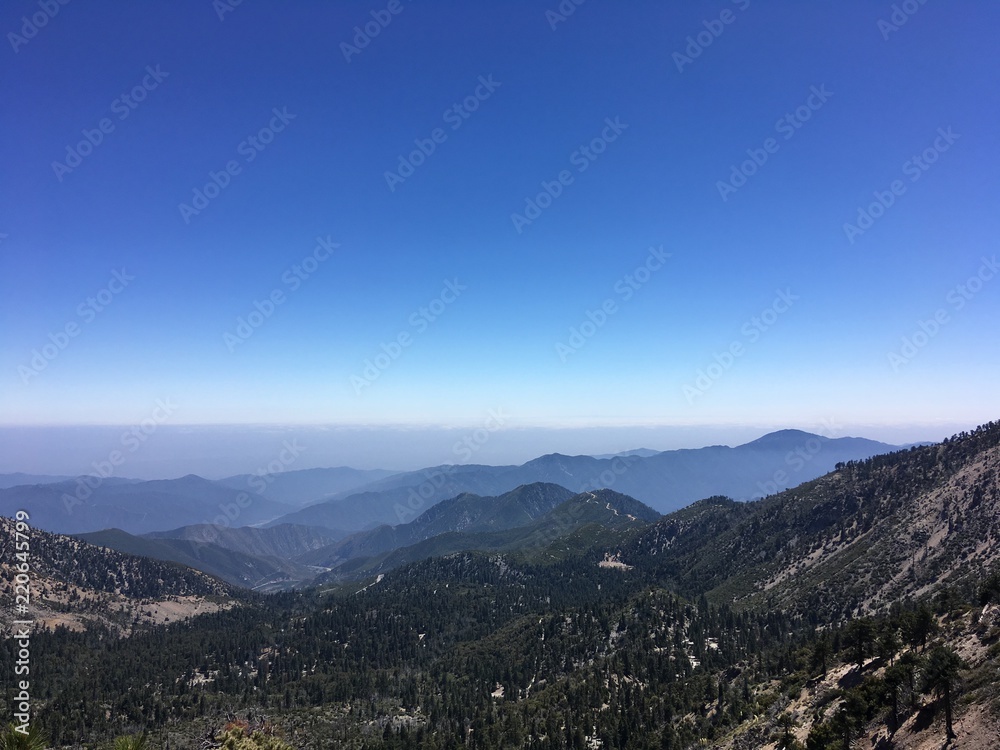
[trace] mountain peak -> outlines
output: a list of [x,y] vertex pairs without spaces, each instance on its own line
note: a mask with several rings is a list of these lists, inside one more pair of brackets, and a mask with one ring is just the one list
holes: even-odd
[[[189,473],[175,480],[158,480],[160,481],[172,481],[188,483],[188,484],[195,483],[211,483],[211,481],[193,473]],[[152,481],[158,481],[156,480],[149,480]]]
[[586,504],[596,505],[616,517],[623,516],[634,521],[652,522],[661,518],[661,514],[652,508],[631,497],[607,488],[603,488],[590,491],[585,491],[574,496],[565,502],[563,506]]
[[744,444],[738,447],[748,447],[773,448],[777,446],[787,445],[794,448],[797,445],[801,445],[807,441],[812,440],[826,441],[830,439],[816,434],[797,429],[783,429],[766,434],[755,440]]

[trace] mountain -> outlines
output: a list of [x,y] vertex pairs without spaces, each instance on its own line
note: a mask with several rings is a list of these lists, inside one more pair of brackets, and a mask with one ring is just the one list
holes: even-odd
[[705,497],[724,495],[743,501],[772,494],[830,472],[837,463],[895,451],[895,446],[860,438],[828,438],[796,430],[783,430],[734,448],[719,446],[608,458],[547,454],[517,466],[460,465],[431,467],[420,471],[396,474],[284,516],[276,521],[356,531],[383,524],[394,525],[407,522],[436,503],[463,493],[497,497],[521,485],[543,482],[561,485],[575,492],[608,487],[639,500],[661,512],[670,512]]
[[334,535],[318,528],[285,524],[264,528],[247,527],[225,528],[199,524],[136,536],[117,528],[75,535],[86,542],[126,553],[182,564],[242,587],[271,590],[308,584],[322,570],[337,568],[339,573],[319,580],[366,575],[371,570],[386,570],[416,560],[462,550],[516,549],[550,542],[586,524],[597,524],[607,529],[631,528],[636,522],[653,520],[660,515],[633,499],[608,491],[577,496],[558,486],[540,483],[520,487],[495,499],[464,494],[434,506],[412,522],[394,527],[384,526],[337,541]]
[[443,500],[465,493],[483,496],[496,496],[533,481],[508,483],[504,478],[512,467],[477,465],[446,465],[391,476],[363,486],[358,491],[342,492],[330,500],[312,505],[277,519],[273,523],[291,523],[352,531],[369,529],[381,525],[396,525],[409,522],[425,510]]
[[574,494],[555,484],[538,483],[519,487],[498,497],[483,497],[469,493],[464,493],[434,505],[411,522],[394,526],[384,525],[369,531],[359,532],[329,546],[299,557],[299,561],[318,566],[331,567],[357,557],[373,557],[398,548],[410,546],[429,538],[449,532],[474,532],[497,531],[528,524]]
[[629,450],[611,454],[594,455],[591,457],[598,459],[610,459],[626,457],[636,457],[647,458],[661,452],[661,451],[643,448]]
[[[635,522],[653,522],[661,518],[661,514],[643,503],[633,498],[611,490],[603,489],[578,494],[555,509],[554,514],[564,513],[580,521],[601,523],[610,527],[628,526]],[[574,508],[581,508],[583,512],[577,512]]]
[[502,530],[525,525],[555,508],[559,504],[572,497],[573,493],[564,487],[551,483],[539,482],[520,486],[495,498],[484,498],[468,493],[442,502],[428,509],[407,526],[420,530],[421,535],[426,538],[446,531],[477,531]]
[[283,524],[267,528],[255,527],[233,527],[229,528],[198,524],[165,531],[151,532],[143,535],[143,539],[154,540],[170,539],[200,542],[210,542],[222,548],[257,557],[271,557],[288,560],[332,544],[343,535],[320,528]]
[[331,496],[358,488],[397,473],[386,470],[360,470],[347,467],[335,467],[298,470],[289,470],[272,473],[237,475],[218,480],[219,484],[235,489],[264,494],[269,498],[296,508],[327,499]]
[[990,424],[942,443],[839,465],[832,473],[779,494],[743,505],[722,497],[705,500],[663,518],[621,550],[622,560],[673,582],[686,593],[704,592],[721,602],[759,602],[767,606],[839,617],[883,609],[894,601],[915,597],[940,586],[972,588],[985,570],[1000,563],[1000,422]]
[[[61,626],[80,631],[88,624],[98,623],[125,634],[138,625],[173,621],[227,607],[238,594],[233,587],[202,572],[171,561],[165,562],[106,548],[64,535],[48,533],[32,526],[20,527],[12,518],[0,517],[0,600],[9,604],[0,613],[0,622],[8,625],[14,611],[15,576],[19,571],[20,559],[27,562],[30,592],[29,617],[43,628]],[[16,552],[18,542],[27,544],[27,556],[22,558]],[[24,537],[15,533],[22,528]]]
[[109,529],[76,536],[90,544],[129,554],[165,561],[178,563],[218,578],[231,584],[245,588],[262,589],[288,588],[310,580],[315,576],[316,571],[275,556],[257,555],[190,538],[177,539],[168,537],[156,539],[131,535],[119,529]]
[[41,475],[17,472],[15,473],[0,474],[0,489],[6,489],[12,487],[25,485],[46,484],[68,481],[74,478],[70,476]]
[[[408,546],[400,546],[366,557],[356,547],[325,564],[334,569],[317,577],[317,583],[356,578],[384,573],[406,564],[466,551],[517,553],[531,559],[546,559],[565,556],[568,550],[577,553],[596,545],[608,544],[622,535],[644,527],[661,516],[656,511],[631,498],[609,490],[598,490],[573,496],[531,521],[503,528],[486,524],[461,531],[448,531],[424,538]],[[554,493],[545,486],[532,485],[510,494]],[[566,544],[569,537],[575,537],[571,543]],[[553,545],[560,548],[557,555]]]
[[105,479],[82,477],[72,481],[51,484],[19,486],[0,490],[0,515],[12,516],[18,509],[28,510],[35,527],[60,533],[75,534],[115,527],[136,534],[200,523],[216,523],[220,525],[247,525],[269,520],[286,513],[289,507],[262,496],[224,486],[195,475],[189,475],[178,479],[145,481]]
[[234,476],[215,482],[192,475],[176,479],[147,481],[115,478],[79,477],[72,479],[26,475],[5,475],[9,483],[25,480],[24,484],[0,488],[0,514],[11,514],[22,507],[30,511],[38,527],[63,533],[85,533],[113,527],[137,535],[195,524],[215,523],[223,527],[288,524],[322,527],[336,536],[386,525],[404,525],[438,503],[465,493],[486,497],[499,496],[519,486],[541,482],[561,485],[575,492],[608,487],[633,497],[664,513],[704,497],[722,494],[738,499],[768,495],[824,474],[839,462],[859,459],[893,450],[893,446],[858,438],[830,439],[795,430],[783,430],[735,448],[712,446],[701,449],[657,452],[643,448],[606,458],[549,454],[517,466],[445,465],[414,472],[364,471],[344,467]]

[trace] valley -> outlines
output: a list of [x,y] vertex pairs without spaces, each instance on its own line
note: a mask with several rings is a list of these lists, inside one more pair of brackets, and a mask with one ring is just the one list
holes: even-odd
[[[118,530],[69,537],[36,530],[36,629],[32,643],[40,722],[57,746],[148,730],[157,745],[199,748],[202,736],[264,725],[281,746],[383,748],[477,747],[726,748],[831,748],[868,741],[904,748],[939,747],[945,734],[943,699],[928,682],[932,663],[946,663],[956,747],[991,748],[1000,715],[1000,422],[942,442],[840,463],[829,473],[758,501],[738,502],[719,494],[665,515],[614,489],[574,491],[541,481],[492,497],[465,493],[437,502],[411,521],[343,535],[294,524],[220,529],[210,543],[199,525],[137,536]],[[57,666],[71,654],[72,670]]]

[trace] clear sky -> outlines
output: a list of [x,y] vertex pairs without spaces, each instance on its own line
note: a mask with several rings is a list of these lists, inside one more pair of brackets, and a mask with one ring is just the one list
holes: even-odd
[[943,425],[912,439],[999,417],[1000,326],[999,210],[1000,6],[993,2],[925,3],[851,2],[469,2],[68,2],[11,1],[0,10],[0,168],[0,422],[4,425],[130,425],[165,413],[171,424],[480,425],[498,407],[519,427],[759,425],[815,428],[824,418],[876,438],[902,425]]

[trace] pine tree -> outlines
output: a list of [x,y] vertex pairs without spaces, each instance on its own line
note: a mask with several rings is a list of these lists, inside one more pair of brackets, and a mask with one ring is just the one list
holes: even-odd
[[944,702],[946,721],[946,736],[948,740],[956,738],[953,728],[952,703],[952,693],[956,686],[960,670],[964,667],[963,661],[949,646],[937,646],[929,654],[923,667],[922,674],[921,693],[933,693]]

